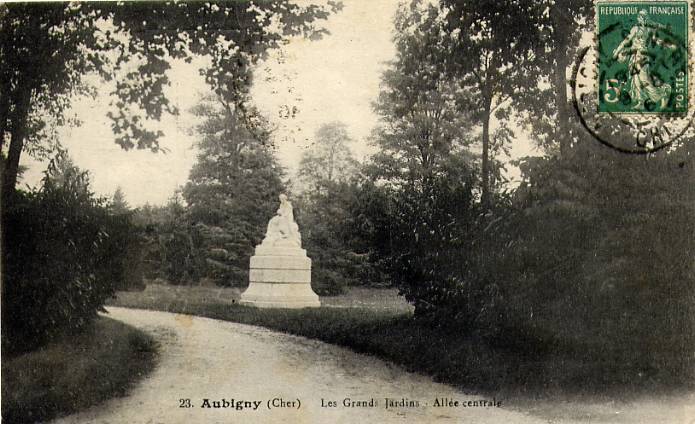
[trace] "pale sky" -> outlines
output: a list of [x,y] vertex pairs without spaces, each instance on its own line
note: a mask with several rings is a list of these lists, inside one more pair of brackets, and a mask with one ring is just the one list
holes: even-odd
[[[396,52],[391,39],[392,19],[398,0],[344,0],[344,9],[329,18],[325,25],[331,34],[318,41],[296,39],[283,48],[284,61],[280,62],[275,55],[259,68],[255,75],[252,96],[254,103],[269,120],[278,127],[274,137],[279,162],[292,174],[304,148],[309,148],[313,134],[320,125],[337,120],[344,122],[355,142],[351,148],[359,159],[369,152],[365,139],[378,120],[371,107],[378,93],[381,74]],[[198,74],[196,64],[187,65],[181,62],[174,64],[170,73],[171,87],[167,93],[181,112],[178,117],[164,116],[158,126],[165,134],[160,145],[169,151],[165,154],[135,150],[125,151],[115,144],[107,115],[109,99],[106,91],[95,100],[87,99],[75,102],[73,109],[83,123],[81,127],[61,129],[61,141],[78,167],[90,171],[93,190],[100,195],[110,196],[120,185],[130,206],[149,204],[164,204],[176,188],[184,184],[196,157],[195,138],[187,132],[196,120],[186,111],[194,105],[197,97],[209,89]],[[20,184],[34,185],[39,182],[46,165],[31,160],[25,153],[21,163],[30,167]],[[280,109],[284,104],[296,105],[299,111],[293,119],[279,118]],[[513,156],[528,152],[528,145],[513,146]]]

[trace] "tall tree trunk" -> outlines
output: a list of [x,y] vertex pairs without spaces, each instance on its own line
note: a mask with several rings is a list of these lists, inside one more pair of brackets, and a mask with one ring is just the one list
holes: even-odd
[[329,183],[333,183],[333,177],[335,161],[335,153],[336,147],[332,146],[330,150],[330,152],[328,160],[328,174],[327,178]]
[[7,120],[9,111],[9,97],[6,93],[4,83],[0,89],[0,152],[4,146],[5,136],[7,124]]
[[17,179],[20,159],[25,139],[27,135],[27,125],[31,94],[31,90],[18,90],[18,100],[11,116],[10,135],[11,133],[10,143],[6,165],[4,170],[2,191],[3,199],[9,199],[9,195],[13,194]]
[[556,55],[556,63],[554,72],[555,102],[557,109],[556,136],[559,142],[561,156],[565,154],[571,144],[571,138],[569,122],[569,113],[567,97],[567,83],[566,72],[568,64],[568,59],[565,46],[558,51]]
[[569,110],[567,96],[568,92],[567,87],[567,79],[566,74],[569,63],[568,50],[572,32],[575,30],[575,24],[559,6],[556,5],[550,9],[550,17],[554,31],[553,36],[555,41],[554,56],[553,83],[555,95],[555,103],[557,110],[557,114],[555,134],[556,139],[559,144],[560,154],[564,156],[571,144],[571,138],[569,120]]
[[482,149],[482,177],[481,175],[482,185],[481,202],[485,208],[490,205],[491,192],[490,181],[490,175],[491,171],[490,166],[490,160],[489,156],[490,152],[490,137],[489,130],[491,114],[492,95],[489,93],[484,93],[483,114]]

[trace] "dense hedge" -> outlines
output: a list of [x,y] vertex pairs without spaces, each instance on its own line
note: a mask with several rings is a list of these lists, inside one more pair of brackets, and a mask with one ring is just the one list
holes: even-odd
[[511,194],[496,194],[494,201],[483,208],[477,200],[474,188],[464,176],[452,173],[427,181],[429,185],[386,191],[390,246],[384,246],[378,258],[407,299],[415,306],[417,315],[439,325],[494,338],[535,340],[542,347],[604,364],[607,372],[624,368],[623,379],[677,376],[692,369],[695,350],[695,170],[686,147],[649,157],[626,156],[589,141],[570,150],[561,158],[540,158],[523,163],[525,182]]
[[504,294],[507,319],[538,334],[551,335],[559,347],[604,361],[607,365],[637,369],[643,377],[666,371],[677,376],[690,368],[695,354],[695,206],[695,170],[685,148],[649,157],[627,156],[593,144],[576,147],[565,159],[543,160],[529,170],[528,184],[519,190],[517,203],[521,213],[517,216],[511,255],[497,265]]
[[138,238],[127,215],[113,215],[103,201],[95,198],[77,174],[61,181],[47,178],[42,188],[34,192],[15,192],[5,203],[2,213],[2,225],[4,234],[2,254],[3,274],[2,344],[8,352],[26,351],[40,346],[57,334],[82,329],[95,318],[105,301],[117,289],[143,284],[138,252]]

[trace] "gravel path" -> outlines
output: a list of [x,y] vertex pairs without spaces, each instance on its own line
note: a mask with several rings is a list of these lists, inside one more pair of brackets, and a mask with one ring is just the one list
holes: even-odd
[[[95,408],[55,421],[61,423],[350,423],[496,423],[515,424],[561,422],[528,415],[500,407],[461,407],[461,403],[481,399],[481,397],[467,395],[448,386],[432,382],[430,378],[410,373],[380,360],[321,342],[279,333],[256,327],[184,315],[110,307],[111,316],[153,334],[160,342],[160,356],[156,370],[132,390],[127,397],[113,399]],[[377,407],[343,407],[344,398],[355,400],[375,399]],[[396,400],[418,401],[419,406],[384,408],[386,397]],[[203,408],[206,398],[211,405],[242,401],[247,402],[245,408]],[[436,397],[460,402],[458,407],[433,407]],[[562,422],[587,422],[586,417],[576,417]],[[333,400],[338,407],[322,407],[322,398],[324,405]],[[181,399],[190,399],[191,408],[180,407],[187,402]],[[290,407],[279,407],[281,400]]]
[[[465,395],[447,386],[434,383],[428,378],[406,372],[385,362],[332,345],[250,326],[184,315],[109,307],[112,317],[150,332],[160,341],[160,356],[156,370],[125,397],[111,400],[95,408],[55,421],[61,423],[130,423],[341,423],[439,422],[480,423],[485,422],[526,423],[544,422],[503,408],[431,407],[436,397],[444,397],[460,401],[481,399]],[[205,399],[217,401],[227,400],[260,402],[258,409],[201,408]],[[342,405],[344,398],[359,400],[375,399],[379,406],[373,407],[349,408]],[[399,401],[403,398],[420,403],[419,407],[384,408],[385,397]],[[267,408],[272,399],[300,402],[299,408]],[[181,399],[190,399],[192,408],[179,408]],[[337,402],[338,407],[321,407],[321,400]]]

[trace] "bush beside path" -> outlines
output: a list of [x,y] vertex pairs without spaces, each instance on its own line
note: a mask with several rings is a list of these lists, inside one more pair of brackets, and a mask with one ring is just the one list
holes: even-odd
[[66,335],[35,351],[9,358],[3,357],[2,366],[2,419],[8,423],[24,423],[43,422],[54,417],[69,414],[98,404],[111,397],[125,395],[132,386],[154,368],[156,360],[156,345],[153,338],[137,329],[110,318],[100,317],[84,333],[77,335]]

